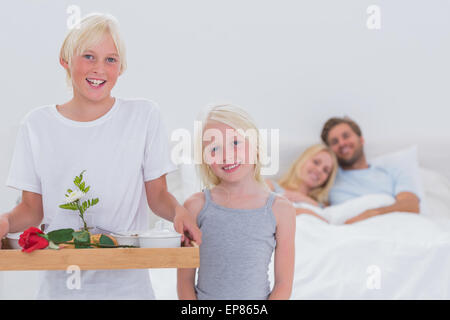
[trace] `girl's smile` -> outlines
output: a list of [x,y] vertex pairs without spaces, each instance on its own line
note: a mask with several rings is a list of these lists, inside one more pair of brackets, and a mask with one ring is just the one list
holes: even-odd
[[235,163],[231,165],[223,166],[222,168],[226,173],[230,173],[234,172],[238,170],[241,164],[240,162],[236,163]]

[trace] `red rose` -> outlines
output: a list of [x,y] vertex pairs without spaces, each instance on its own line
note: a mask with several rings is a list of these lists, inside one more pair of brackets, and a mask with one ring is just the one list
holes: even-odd
[[39,229],[34,227],[30,227],[30,228],[26,230],[20,235],[19,244],[22,248],[22,252],[31,252],[37,249],[42,249],[46,248],[49,244],[49,241],[45,238],[38,235],[39,234],[45,234]]

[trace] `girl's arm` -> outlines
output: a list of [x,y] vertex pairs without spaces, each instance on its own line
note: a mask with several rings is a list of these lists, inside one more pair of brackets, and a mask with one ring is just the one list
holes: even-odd
[[186,246],[189,244],[190,240],[194,240],[199,246],[201,243],[201,233],[195,221],[186,209],[180,205],[173,195],[168,190],[165,175],[153,180],[145,182],[146,193],[149,206],[152,211],[159,216],[174,223],[174,227],[177,232],[182,234],[182,240]]
[[275,281],[273,289],[268,299],[289,299],[292,291],[292,286],[294,274],[295,254],[295,239],[296,217],[295,209],[290,202],[285,199],[277,198],[273,206],[273,210],[277,221],[276,236],[276,243],[274,263]]
[[196,269],[190,269],[184,268],[186,269],[177,269],[177,288],[178,298],[181,300],[197,300],[197,296],[195,290],[195,277]]
[[[177,288],[178,296],[180,300],[197,300],[197,297],[195,289],[195,279],[196,269],[195,268],[191,269],[177,269]],[[193,195],[185,201],[184,206],[191,216],[194,221],[197,221],[197,217],[204,205],[205,199],[203,194],[204,193],[200,192]]]
[[[43,210],[42,197],[40,194],[26,191],[22,191],[22,200],[14,209],[9,212],[0,215],[0,239],[7,234],[10,233],[23,231],[32,226],[38,226],[43,218]],[[1,240],[0,242],[0,249],[1,247]]]

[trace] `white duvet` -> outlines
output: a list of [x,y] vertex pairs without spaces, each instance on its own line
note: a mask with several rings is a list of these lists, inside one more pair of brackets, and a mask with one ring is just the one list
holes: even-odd
[[385,194],[369,194],[345,202],[337,205],[327,207],[322,209],[322,208],[304,203],[294,203],[294,206],[298,208],[305,208],[311,210],[325,219],[331,224],[338,225],[342,225],[349,219],[357,216],[367,210],[372,209],[389,206],[396,202],[392,196]]
[[438,224],[422,216],[415,214],[398,212],[375,217],[350,225],[330,225],[310,215],[301,215],[297,217],[296,243],[296,263],[292,299],[450,299],[450,225],[446,223]]

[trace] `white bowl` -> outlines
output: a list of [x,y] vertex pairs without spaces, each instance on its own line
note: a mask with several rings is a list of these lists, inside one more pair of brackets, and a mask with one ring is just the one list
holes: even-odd
[[139,243],[141,248],[176,248],[181,246],[181,234],[168,230],[164,230],[164,231],[156,233],[151,231],[146,233],[139,234]]
[[113,236],[117,241],[119,245],[121,245],[134,246],[139,247],[139,232],[137,231],[128,231],[126,232],[121,232],[120,231],[121,235],[119,235],[112,233],[111,236]]

